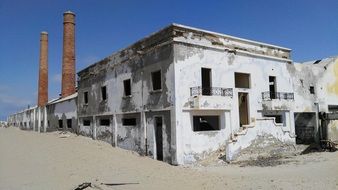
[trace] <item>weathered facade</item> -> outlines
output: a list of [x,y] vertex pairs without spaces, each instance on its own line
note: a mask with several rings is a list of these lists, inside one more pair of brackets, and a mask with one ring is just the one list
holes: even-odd
[[75,134],[78,130],[77,115],[77,93],[76,93],[64,98],[60,98],[53,101],[50,101],[47,105],[47,112],[48,124],[47,131],[57,131],[55,130],[64,131],[68,131],[75,132]]
[[[320,61],[315,64],[294,64],[290,57],[291,49],[225,35],[176,24],[172,24],[158,32],[78,72],[78,92],[68,97],[47,103],[47,112],[48,123],[46,131],[59,130],[68,130],[106,142],[118,147],[134,151],[147,156],[173,164],[189,164],[203,158],[209,153],[225,146],[227,160],[233,160],[242,149],[248,147],[254,139],[261,135],[271,135],[285,143],[307,143],[323,139],[323,133],[329,139],[337,140],[337,125],[335,121],[335,112],[338,108],[337,59],[333,58]],[[20,124],[29,110],[9,117],[9,123]]]
[[292,75],[294,83],[295,95],[295,102],[294,107],[295,117],[300,121],[295,123],[295,128],[298,142],[311,142],[315,141],[317,142],[321,139],[325,139],[333,141],[338,141],[338,114],[337,116],[338,108],[338,57],[332,57],[321,60],[310,61],[300,64],[295,64],[289,71]]

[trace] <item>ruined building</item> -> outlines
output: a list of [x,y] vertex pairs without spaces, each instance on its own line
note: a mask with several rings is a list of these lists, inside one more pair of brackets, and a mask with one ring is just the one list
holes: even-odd
[[[259,135],[271,135],[285,143],[312,143],[324,138],[338,140],[338,125],[335,113],[338,109],[338,61],[337,57],[305,63],[294,63],[291,59],[291,50],[287,48],[239,38],[177,24],[173,24],[97,62],[78,72],[77,93],[75,89],[74,66],[75,62],[74,45],[74,14],[65,12],[65,17],[62,92],[61,98],[47,102],[47,116],[43,118],[45,131],[67,130],[99,140],[105,141],[113,146],[135,151],[141,154],[176,165],[188,164],[203,158],[209,153],[225,146],[227,159],[232,160],[241,150],[249,145]],[[7,119],[10,124],[26,129],[40,130],[35,116],[35,107],[12,115]]]

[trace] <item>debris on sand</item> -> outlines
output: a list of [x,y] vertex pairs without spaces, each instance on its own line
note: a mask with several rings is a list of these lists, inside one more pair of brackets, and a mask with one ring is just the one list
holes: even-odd
[[[252,166],[264,167],[275,166],[285,164],[291,162],[297,162],[291,158],[295,156],[300,155],[309,145],[295,145],[291,143],[286,143],[282,142],[271,135],[263,135],[258,137],[252,141],[250,146],[246,148],[241,150],[239,154],[231,164],[235,164],[241,166],[239,167]],[[225,159],[225,147],[222,147],[218,150],[208,154],[203,160],[198,161],[196,165],[203,166],[223,166],[229,164]]]
[[68,132],[64,131],[63,131],[59,133],[59,138],[67,138],[71,136]]
[[226,165],[227,163],[225,160],[225,156],[226,148],[224,145],[217,150],[204,155],[204,158],[200,160],[198,160],[195,164],[194,162],[194,166],[219,166]]
[[283,157],[280,155],[274,155],[270,156],[259,156],[255,159],[248,160],[235,162],[235,164],[237,164],[241,166],[239,167],[251,166],[266,167],[270,167],[285,164],[293,161],[289,160],[285,160],[289,158],[287,157]]
[[263,136],[259,136],[254,140],[252,142],[250,146],[242,150],[241,151],[237,158],[233,163],[238,164],[242,167],[249,166],[253,166],[264,167],[275,166],[285,164],[291,162],[297,162],[294,160],[289,159],[300,154],[307,148],[307,145],[295,145],[291,143],[285,143],[280,141],[271,135],[265,135]]
[[[100,183],[100,185],[95,183],[88,182],[84,182],[74,189],[75,190],[83,190],[89,188],[87,187],[91,187],[91,189],[103,190],[102,186],[116,186],[131,185],[140,184],[138,183]],[[96,182],[98,181],[97,179]]]
[[92,187],[90,182],[86,182],[79,185],[79,186],[74,189],[75,190],[82,190],[88,188],[88,187]]

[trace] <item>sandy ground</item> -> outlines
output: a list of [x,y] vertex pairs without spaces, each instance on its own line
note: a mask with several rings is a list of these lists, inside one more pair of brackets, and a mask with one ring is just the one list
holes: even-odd
[[[59,133],[40,134],[30,131],[24,131],[14,128],[0,128],[0,189],[51,189],[70,190],[85,182],[91,182],[94,187],[85,189],[195,189],[313,189],[338,189],[338,152],[313,153],[294,157],[292,162],[272,167],[257,167],[249,166],[243,167],[231,164],[219,166],[193,167],[172,166],[165,163],[150,159],[125,150],[111,147],[109,144],[73,134],[66,138],[61,138]],[[111,184],[109,186],[101,183]]]

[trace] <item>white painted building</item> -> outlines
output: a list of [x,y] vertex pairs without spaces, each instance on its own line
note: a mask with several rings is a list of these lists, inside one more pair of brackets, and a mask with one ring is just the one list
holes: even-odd
[[[144,155],[173,164],[188,164],[204,158],[207,154],[222,147],[226,147],[226,158],[231,161],[244,148],[248,147],[258,135],[271,135],[285,143],[302,143],[309,141],[319,141],[320,125],[319,117],[323,111],[328,112],[338,107],[338,86],[335,82],[337,77],[336,67],[337,63],[336,58],[321,61],[315,64],[294,64],[290,57],[291,49],[239,38],[176,24],[173,24],[104,59],[78,72],[78,93],[64,99],[50,102],[47,107],[48,128],[63,130],[69,121],[72,125],[72,131],[100,140],[106,141],[114,146],[135,151]],[[330,119],[329,130],[333,139],[337,133],[337,124]],[[21,114],[14,114],[9,119],[10,124],[21,122]],[[57,122],[59,127],[53,127]]]

